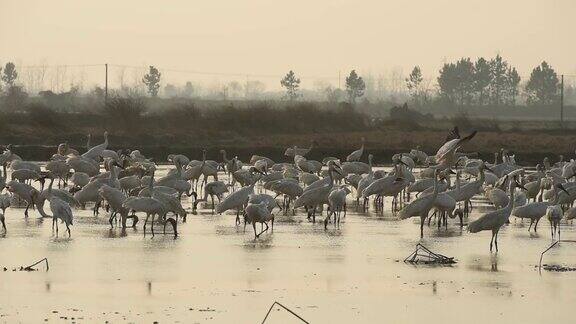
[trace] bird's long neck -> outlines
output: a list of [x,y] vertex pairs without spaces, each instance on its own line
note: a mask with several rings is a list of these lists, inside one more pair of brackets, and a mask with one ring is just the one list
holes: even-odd
[[511,180],[511,184],[509,185],[509,189],[510,193],[509,200],[505,208],[506,212],[505,214],[506,218],[509,218],[511,213],[510,213],[514,205],[515,201],[514,202],[515,193],[515,189],[514,180]]
[[479,173],[479,177],[477,181],[477,183],[482,184],[484,183],[485,179],[485,173],[483,169],[484,168],[480,168]]
[[91,148],[91,135],[89,134],[88,133],[86,146],[87,150],[90,150]]
[[51,178],[47,191],[47,198],[49,199],[51,197],[52,193],[52,189],[54,181],[54,178]]
[[150,196],[152,196],[154,185],[154,180],[155,172],[152,172],[151,176],[150,177],[150,182],[148,188],[149,186]]
[[560,193],[560,191],[556,188],[554,188],[554,195],[552,199],[551,201],[550,199],[550,204],[552,205],[556,205],[559,199]]
[[373,160],[372,156],[369,156],[369,174],[372,175],[373,175],[373,163],[372,159]]
[[230,162],[229,161],[227,157],[227,153],[224,149],[222,152],[223,157],[223,161],[226,163]]
[[439,189],[438,180],[437,176],[435,174],[434,182],[433,197],[436,197],[438,194]]
[[115,165],[111,163],[110,170],[110,179],[115,180],[113,179],[117,179],[117,173]]
[[456,190],[459,191],[461,187],[461,185],[460,172],[458,172],[456,176],[455,183]]

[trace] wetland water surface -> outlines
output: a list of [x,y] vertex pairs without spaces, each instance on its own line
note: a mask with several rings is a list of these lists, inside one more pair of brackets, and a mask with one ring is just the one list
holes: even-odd
[[[547,220],[541,221],[538,234],[528,233],[528,223],[513,219],[499,233],[500,253],[489,253],[490,232],[470,234],[451,219],[448,228],[425,227],[425,239],[419,240],[419,226],[415,220],[398,221],[390,212],[387,200],[384,214],[375,212],[361,213],[355,211],[354,202],[350,201],[347,215],[338,230],[331,224],[324,230],[322,222],[310,224],[301,210],[294,217],[278,214],[273,233],[265,233],[256,241],[251,228],[234,227],[234,214],[213,215],[209,209],[200,209],[197,215],[189,214],[187,223],[179,224],[179,238],[169,235],[143,236],[141,225],[122,234],[118,227],[111,230],[104,212],[93,218],[91,210],[76,210],[71,240],[67,238],[61,225],[60,239],[53,236],[50,219],[38,219],[38,211],[32,211],[28,219],[24,218],[23,209],[11,208],[6,213],[8,233],[0,238],[0,266],[9,270],[0,272],[0,322],[94,322],[227,323],[260,323],[271,304],[277,300],[312,323],[457,323],[513,323],[572,322],[574,317],[570,308],[576,303],[576,273],[539,273],[536,267],[541,252],[552,243]],[[458,263],[450,267],[414,266],[401,262],[419,242],[436,252],[455,257]],[[544,262],[574,266],[576,262],[576,243],[563,243],[545,256]],[[28,265],[45,256],[49,259],[50,271],[12,272],[12,268]],[[274,309],[266,323],[299,323],[287,311]],[[562,239],[576,239],[575,225],[562,223]],[[479,200],[470,220],[491,208]],[[190,199],[184,198],[185,208],[190,209]]]

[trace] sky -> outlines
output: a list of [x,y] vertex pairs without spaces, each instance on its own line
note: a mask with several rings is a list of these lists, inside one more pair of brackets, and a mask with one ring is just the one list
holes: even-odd
[[[528,75],[533,67],[546,59],[559,73],[576,74],[576,20],[576,0],[394,0],[295,0],[287,1],[265,0],[165,0],[159,1],[137,0],[111,0],[89,1],[67,0],[0,0],[0,63],[15,61],[23,65],[46,64],[112,64],[138,66],[154,65],[162,69],[238,74],[280,84],[275,77],[293,69],[303,79],[325,79],[337,83],[339,70],[343,75],[354,69],[362,73],[385,74],[393,70],[408,74],[414,65],[420,65],[425,76],[435,76],[443,63],[463,57],[491,57],[499,53],[524,75]],[[220,78],[171,71],[166,73],[176,80],[200,78]]]

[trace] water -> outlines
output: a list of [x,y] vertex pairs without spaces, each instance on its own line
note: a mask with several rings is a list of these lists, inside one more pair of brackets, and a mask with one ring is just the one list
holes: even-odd
[[[38,211],[32,211],[28,220],[23,217],[23,209],[10,208],[6,214],[8,233],[0,238],[0,267],[7,267],[8,271],[0,273],[0,322],[95,322],[226,323],[260,323],[271,304],[277,300],[312,323],[359,323],[484,322],[508,322],[539,323],[547,321],[570,322],[574,316],[570,310],[576,301],[576,273],[538,273],[537,267],[540,253],[552,243],[547,220],[543,219],[538,234],[528,233],[528,222],[514,221],[499,232],[500,253],[489,253],[490,232],[472,234],[460,229],[455,220],[451,220],[447,230],[425,226],[425,239],[419,240],[419,225],[416,219],[397,221],[387,208],[385,213],[357,213],[350,201],[348,214],[338,230],[331,223],[324,231],[322,221],[312,225],[301,212],[294,216],[278,215],[273,234],[265,233],[256,241],[251,228],[235,227],[233,214],[213,215],[209,209],[201,209],[197,215],[189,214],[187,223],[179,225],[179,238],[169,235],[143,236],[141,225],[122,234],[119,228],[110,229],[105,214],[93,218],[91,210],[76,210],[72,238],[68,239],[61,227],[60,238],[53,237],[50,219],[37,219]],[[437,267],[409,265],[401,262],[419,242],[436,252],[455,257],[459,263],[452,266]],[[544,263],[576,265],[576,243],[563,243],[545,256]],[[45,256],[49,259],[50,271],[12,272],[12,268],[28,265]],[[266,323],[299,323],[287,311],[274,309]],[[562,223],[562,239],[576,239],[575,226]],[[487,206],[479,201],[471,219],[488,210]],[[185,206],[190,208],[190,200],[184,198]]]

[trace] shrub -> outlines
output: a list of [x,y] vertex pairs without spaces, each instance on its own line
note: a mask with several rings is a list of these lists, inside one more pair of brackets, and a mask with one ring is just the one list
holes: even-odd
[[126,98],[116,97],[110,99],[104,107],[104,113],[108,120],[110,126],[117,131],[133,131],[139,129],[142,117],[146,110],[146,106],[142,100],[137,98]]

